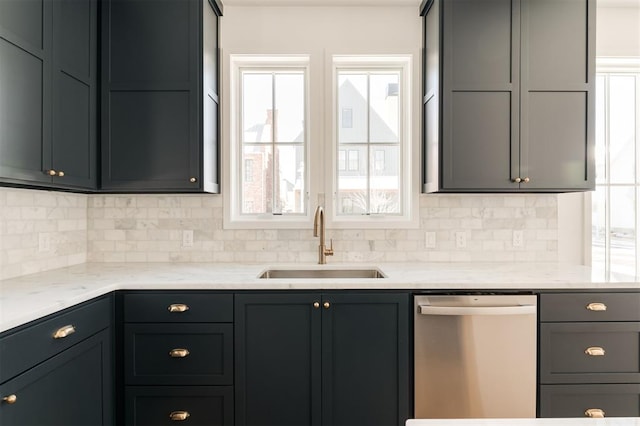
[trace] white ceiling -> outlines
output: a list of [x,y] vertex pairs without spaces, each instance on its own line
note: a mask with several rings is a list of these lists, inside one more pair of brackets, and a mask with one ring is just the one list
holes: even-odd
[[422,0],[223,0],[224,6],[312,6],[414,6],[417,8],[420,4]]
[[[414,6],[418,7],[422,0],[223,0],[224,5],[229,6]],[[596,0],[599,7],[631,7],[640,8],[640,0]]]
[[634,7],[640,9],[640,0],[597,0],[597,7]]

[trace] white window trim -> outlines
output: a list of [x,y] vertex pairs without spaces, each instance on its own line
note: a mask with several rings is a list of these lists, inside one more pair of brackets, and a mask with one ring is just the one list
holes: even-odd
[[[223,55],[225,63],[222,68],[230,70],[228,80],[223,77],[223,81],[229,81],[225,86],[229,90],[225,99],[229,99],[229,125],[226,132],[223,124],[223,137],[228,143],[223,145],[229,152],[229,161],[223,169],[224,182],[223,225],[225,229],[294,229],[311,227],[314,205],[310,202],[313,182],[311,176],[313,165],[309,163],[312,156],[311,126],[310,113],[311,106],[310,73],[310,55],[298,54],[275,55],[253,54],[235,54]],[[288,68],[305,70],[305,89],[306,93],[305,132],[306,147],[305,170],[305,178],[307,182],[307,207],[305,213],[292,215],[275,215],[271,214],[253,215],[240,215],[240,189],[243,168],[241,164],[242,155],[239,141],[241,129],[239,117],[241,113],[240,90],[239,80],[241,68],[263,68],[268,69],[279,68],[284,70]],[[223,159],[228,158],[223,155]]]
[[[640,73],[640,57],[596,57],[596,74],[605,73],[615,74],[636,73]],[[593,220],[592,213],[592,192],[587,192],[584,196],[583,210],[584,214],[584,232],[585,236],[584,241],[584,255],[585,265],[596,267],[593,263],[592,254],[593,241],[592,240],[592,224]],[[603,269],[601,265],[597,265],[597,271],[604,273],[609,277],[616,272],[611,272],[610,265],[610,260],[607,258]],[[640,228],[640,224],[638,224],[638,214],[636,214],[636,233]],[[636,123],[637,129],[637,135],[640,135],[640,121]],[[640,268],[640,260],[637,260],[636,269]],[[636,257],[640,257],[640,253],[636,253]],[[639,160],[635,164],[640,165]],[[640,251],[640,244],[637,249]],[[636,238],[640,238],[637,234]]]
[[[419,163],[420,153],[418,124],[421,108],[417,103],[418,97],[411,95],[420,86],[414,77],[419,75],[417,56],[413,54],[363,55],[334,54],[329,52],[325,55],[326,99],[325,110],[331,113],[327,121],[326,135],[331,135],[331,143],[325,144],[325,158],[331,159],[326,167],[324,187],[330,190],[331,196],[324,197],[327,214],[327,226],[336,229],[388,229],[392,228],[413,229],[419,227]],[[339,117],[337,87],[337,75],[338,69],[352,68],[357,69],[384,69],[390,67],[401,69],[402,89],[402,129],[403,139],[408,142],[402,147],[403,164],[400,179],[402,183],[403,198],[402,215],[365,215],[353,216],[337,215],[338,204],[336,198],[337,186],[338,144]]]

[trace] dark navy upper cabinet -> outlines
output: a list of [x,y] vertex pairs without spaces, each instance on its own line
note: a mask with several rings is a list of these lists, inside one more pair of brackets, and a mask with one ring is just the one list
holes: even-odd
[[424,0],[421,11],[424,17],[424,139],[424,192],[494,192],[590,190],[594,187],[594,168],[595,0]]
[[207,0],[107,0],[102,3],[102,115],[101,120],[102,174],[101,189],[119,192],[218,192],[218,19],[222,12],[221,3]]
[[97,0],[2,0],[0,4],[0,133],[0,180],[6,183],[77,189],[94,189],[96,184],[97,88]]

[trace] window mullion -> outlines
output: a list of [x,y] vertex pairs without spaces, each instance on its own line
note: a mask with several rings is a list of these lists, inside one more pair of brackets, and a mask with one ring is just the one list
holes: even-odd
[[367,210],[366,214],[371,215],[371,183],[370,160],[371,130],[371,91],[370,89],[371,73],[367,71],[367,132],[366,155],[366,162],[365,160],[367,178],[366,181],[366,190]]
[[272,197],[271,215],[275,214],[276,198],[276,129],[276,107],[275,109],[276,101],[276,75],[274,71],[272,74],[272,101],[271,124],[271,140],[272,150],[271,173],[272,179],[271,186]]

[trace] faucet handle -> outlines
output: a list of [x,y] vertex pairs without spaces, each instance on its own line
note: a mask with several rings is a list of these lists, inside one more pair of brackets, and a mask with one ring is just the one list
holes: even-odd
[[325,248],[325,255],[328,256],[332,256],[334,254],[333,247],[333,241],[334,240],[330,239],[330,248]]

